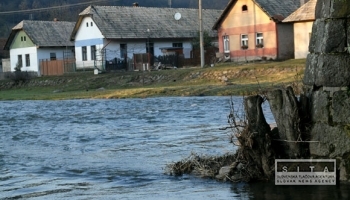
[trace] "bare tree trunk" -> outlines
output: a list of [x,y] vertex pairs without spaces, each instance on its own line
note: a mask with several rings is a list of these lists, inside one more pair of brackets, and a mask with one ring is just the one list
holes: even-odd
[[272,91],[267,94],[268,100],[278,128],[278,132],[279,138],[278,143],[280,148],[277,153],[283,157],[288,158],[296,158],[300,157],[301,153],[301,145],[296,141],[301,141],[300,120],[299,109],[298,102],[291,87],[287,87],[286,89],[280,89]]
[[271,131],[270,127],[267,123],[262,110],[261,105],[263,102],[263,97],[256,95],[258,96],[250,96],[244,99],[245,109],[248,125],[246,129],[237,137],[242,147],[238,151],[239,157],[242,158],[241,162],[246,164],[247,172],[250,177],[256,179],[268,179],[272,178],[273,172],[274,158],[274,154],[271,147],[271,139],[270,137]]

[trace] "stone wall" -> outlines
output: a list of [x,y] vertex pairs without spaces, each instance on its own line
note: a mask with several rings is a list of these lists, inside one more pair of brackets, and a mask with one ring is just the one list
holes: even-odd
[[316,8],[316,20],[313,26],[312,34],[309,49],[310,53],[307,58],[306,68],[303,81],[305,85],[305,93],[309,100],[310,105],[311,123],[310,140],[315,142],[310,143],[310,155],[314,158],[330,158],[337,159],[337,165],[340,172],[340,180],[350,180],[350,53],[350,3],[346,0],[318,0]]

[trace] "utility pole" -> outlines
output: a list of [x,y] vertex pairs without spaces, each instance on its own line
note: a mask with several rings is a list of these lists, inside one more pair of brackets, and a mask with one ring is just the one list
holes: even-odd
[[203,26],[202,9],[202,0],[199,0],[199,17],[200,29],[199,33],[200,31],[200,53],[201,63],[201,67],[203,68],[205,63],[204,54],[204,49],[203,32]]

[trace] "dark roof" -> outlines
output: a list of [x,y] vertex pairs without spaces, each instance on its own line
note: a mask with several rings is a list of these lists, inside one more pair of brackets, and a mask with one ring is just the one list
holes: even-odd
[[8,58],[9,56],[9,51],[3,49],[6,43],[7,39],[5,38],[0,38],[0,48],[1,46],[0,51],[0,58]]
[[[74,40],[82,19],[86,16],[91,16],[97,26],[105,37],[109,39],[123,39],[154,38],[192,38],[198,35],[199,28],[198,9],[174,8],[135,7],[113,6],[90,6],[81,13],[72,35],[71,39]],[[217,32],[212,30],[212,27],[222,12],[222,10],[203,9],[203,29],[207,31],[211,37],[217,37]],[[181,18],[175,21],[174,16],[177,13],[181,13]]]
[[57,47],[74,46],[74,43],[70,41],[70,35],[74,28],[75,22],[57,21],[40,21],[24,20],[18,24],[13,28],[11,33],[6,43],[5,48],[9,49],[13,39],[19,31],[23,30],[33,42],[36,45],[40,47]]
[[[297,10],[300,5],[300,0],[252,0],[255,4],[261,8],[269,17],[277,22],[280,22],[289,15],[296,10]],[[230,0],[224,11],[217,21],[216,22],[213,28],[216,30],[221,23],[230,11],[237,1],[238,0]]]

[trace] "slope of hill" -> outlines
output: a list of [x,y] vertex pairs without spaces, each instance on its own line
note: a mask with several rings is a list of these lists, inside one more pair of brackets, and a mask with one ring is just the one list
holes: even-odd
[[63,76],[45,76],[31,79],[27,82],[16,85],[10,80],[4,80],[0,81],[0,100],[39,99],[56,99],[99,98],[103,99],[108,98],[154,97],[161,96],[218,96],[247,95],[265,92],[272,88],[281,87],[288,85],[292,85],[296,93],[300,92],[301,82],[304,73],[305,65],[305,59],[298,60],[289,60],[281,62],[267,62],[245,63],[241,65],[233,63],[227,63],[219,64],[214,67],[202,68],[198,67],[186,68],[182,68],[174,70],[149,71],[143,72],[138,71],[106,73],[95,75],[90,71],[67,74]]

